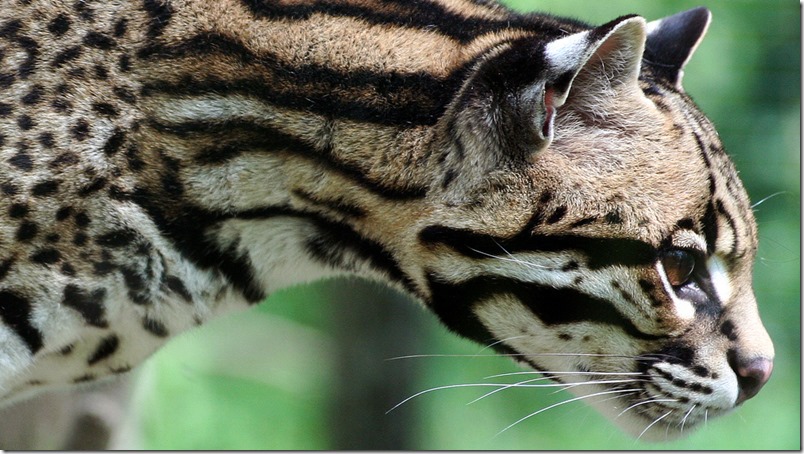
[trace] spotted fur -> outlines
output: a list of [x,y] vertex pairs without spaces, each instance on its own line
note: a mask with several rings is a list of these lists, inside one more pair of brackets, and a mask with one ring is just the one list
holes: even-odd
[[[0,10],[0,161],[0,393],[8,401],[51,386],[88,382],[129,371],[172,337],[225,312],[255,304],[278,288],[329,276],[351,273],[381,280],[417,298],[455,332],[494,347],[584,395],[605,391],[611,398],[594,405],[633,433],[679,434],[753,396],[770,376],[774,350],[759,318],[750,283],[758,236],[748,197],[713,128],[681,88],[682,70],[709,25],[709,12],[701,8],[649,23],[637,16],[622,17],[599,27],[539,14],[519,15],[490,1],[258,0],[117,0],[98,2],[13,0]],[[619,384],[603,374],[624,373]]]

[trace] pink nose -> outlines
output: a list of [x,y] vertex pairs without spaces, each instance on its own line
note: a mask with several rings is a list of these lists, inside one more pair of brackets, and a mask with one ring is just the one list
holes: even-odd
[[739,387],[739,392],[736,404],[740,404],[746,400],[756,395],[769,379],[773,369],[773,361],[763,357],[759,357],[737,364],[735,368]]

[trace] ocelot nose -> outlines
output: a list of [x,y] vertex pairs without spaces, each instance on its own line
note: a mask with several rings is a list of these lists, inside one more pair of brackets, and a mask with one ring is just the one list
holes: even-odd
[[737,406],[746,400],[756,395],[769,379],[773,369],[773,364],[772,360],[762,357],[745,360],[738,360],[732,363],[732,367],[736,373],[739,388],[739,392],[736,404]]

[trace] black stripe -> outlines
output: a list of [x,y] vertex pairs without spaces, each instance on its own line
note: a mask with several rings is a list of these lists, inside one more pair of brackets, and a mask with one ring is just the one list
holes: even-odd
[[557,288],[505,278],[484,276],[478,277],[459,283],[444,283],[430,275],[432,299],[428,304],[450,328],[463,335],[481,342],[487,342],[487,331],[471,312],[471,308],[478,303],[491,300],[502,295],[512,295],[526,307],[546,325],[550,326],[588,322],[603,324],[619,327],[631,337],[648,340],[653,340],[659,338],[641,331],[608,300],[595,297],[571,288]]
[[315,226],[320,233],[307,243],[308,252],[324,263],[349,269],[355,265],[342,261],[346,249],[415,293],[415,287],[412,282],[402,271],[390,252],[378,243],[363,237],[346,224],[330,221],[317,214],[299,211],[286,206],[270,206],[235,212],[214,212],[190,205],[182,205],[176,214],[169,213],[154,200],[159,200],[144,189],[126,197],[142,207],[150,216],[163,234],[168,237],[182,254],[203,269],[218,269],[234,287],[240,291],[249,302],[256,303],[264,299],[265,293],[255,280],[253,266],[248,256],[237,251],[239,245],[233,244],[226,250],[221,250],[214,240],[214,230],[227,220],[238,219],[250,220],[280,217],[295,217],[306,221]]
[[119,346],[119,338],[115,335],[111,335],[101,340],[92,355],[88,358],[87,363],[90,366],[109,357],[115,353]]
[[737,254],[739,243],[738,233],[735,221],[733,217],[726,209],[721,199],[715,199],[715,205],[716,209],[720,216],[724,218],[732,232],[732,240],[733,244],[729,255],[733,256]]
[[474,62],[467,62],[446,77],[438,77],[425,72],[404,73],[363,70],[340,71],[332,67],[315,64],[292,65],[269,53],[255,54],[233,39],[217,34],[200,34],[174,45],[156,45],[142,49],[138,55],[145,59],[185,58],[189,56],[215,53],[238,59],[247,65],[260,64],[260,71],[265,76],[258,78],[235,78],[219,79],[212,76],[198,76],[188,75],[180,81],[153,81],[143,84],[142,96],[165,93],[175,96],[188,96],[210,93],[240,94],[259,98],[276,106],[310,112],[330,117],[344,118],[373,123],[409,127],[434,124],[442,116]]
[[467,230],[440,226],[430,226],[423,229],[419,235],[421,241],[431,247],[441,244],[449,247],[465,256],[477,259],[486,259],[489,255],[534,251],[539,252],[559,252],[569,250],[582,252],[587,258],[585,265],[589,270],[616,265],[629,266],[641,266],[652,265],[657,260],[658,252],[656,248],[645,242],[628,238],[599,238],[569,235],[543,235],[529,234],[529,228],[525,228],[522,232],[511,238],[496,237]]
[[[237,121],[209,122],[187,122],[175,125],[164,125],[157,122],[151,122],[152,126],[160,131],[186,137],[196,134],[209,134],[217,137],[220,144],[200,150],[196,159],[201,163],[214,164],[224,162],[244,152],[261,151],[283,151],[311,160],[326,167],[328,171],[337,173],[352,180],[375,194],[391,200],[406,200],[424,197],[427,189],[423,187],[407,187],[393,188],[371,180],[366,175],[364,170],[347,165],[334,157],[330,148],[320,149],[298,138],[274,128],[242,120]],[[225,135],[233,135],[241,139],[229,142],[220,142]]]
[[317,235],[307,240],[306,251],[321,262],[340,269],[356,271],[356,264],[347,259],[347,253],[357,256],[362,262],[366,262],[376,270],[383,272],[393,281],[401,284],[410,292],[415,295],[419,294],[413,282],[401,269],[393,255],[380,243],[362,236],[349,226],[343,223],[334,222],[318,216],[307,213],[297,213],[293,216],[302,218],[314,225],[319,232]]
[[27,346],[31,354],[35,354],[42,348],[43,344],[42,334],[37,328],[33,326],[30,320],[32,305],[29,300],[9,290],[2,290],[0,293],[0,317],[5,325],[15,332]]
[[361,207],[356,205],[350,204],[341,199],[329,200],[322,199],[310,193],[299,189],[292,190],[293,195],[303,200],[309,204],[330,210],[348,218],[357,219],[364,218],[366,214],[365,210]]
[[218,269],[235,288],[239,290],[248,302],[257,303],[264,299],[266,295],[262,288],[255,282],[252,265],[247,255],[239,254],[236,243],[227,250],[221,250],[212,240],[210,236],[211,230],[225,220],[234,218],[233,214],[216,213],[189,205],[183,205],[177,200],[164,207],[160,202],[161,198],[144,189],[138,189],[132,194],[121,194],[120,197],[137,204],[145,210],[162,233],[170,239],[180,252],[203,269]]
[[108,328],[108,323],[105,318],[105,307],[102,305],[106,295],[106,288],[99,288],[94,291],[90,292],[83,289],[74,284],[68,284],[64,289],[62,304],[76,310],[89,325],[101,328]]
[[310,2],[304,5],[278,6],[273,0],[241,0],[256,17],[275,20],[306,20],[314,14],[324,14],[334,17],[350,17],[370,24],[387,25],[422,30],[430,32],[434,31],[463,43],[469,42],[481,35],[513,28],[526,30],[546,35],[547,39],[563,35],[559,25],[563,26],[565,30],[577,31],[588,27],[580,22],[563,19],[559,20],[543,15],[520,15],[512,14],[501,20],[465,16],[449,10],[438,3],[416,0],[384,0],[384,4],[393,6],[387,9],[335,3],[325,0]]

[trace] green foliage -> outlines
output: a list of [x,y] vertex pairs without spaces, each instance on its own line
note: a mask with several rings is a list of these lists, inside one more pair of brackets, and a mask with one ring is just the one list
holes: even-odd
[[[754,201],[766,200],[755,207],[760,229],[761,243],[755,273],[755,288],[761,312],[778,352],[773,377],[763,391],[732,414],[712,421],[685,440],[649,444],[628,438],[581,402],[572,402],[543,412],[498,435],[507,425],[539,409],[570,398],[570,394],[530,389],[507,389],[467,406],[490,388],[444,389],[420,396],[403,405],[416,413],[410,447],[421,449],[801,449],[800,368],[800,44],[799,4],[789,0],[703,1],[715,14],[709,33],[685,71],[684,87],[715,123]],[[350,417],[331,408],[334,374],[332,333],[338,328],[329,322],[338,302],[328,299],[327,283],[281,292],[254,310],[223,319],[183,336],[156,355],[141,372],[135,396],[141,415],[144,447],[163,449],[318,449],[331,447],[331,435],[337,428],[336,419]],[[397,370],[414,367],[419,381],[415,389],[399,389],[397,402],[422,389],[451,384],[494,382],[483,377],[521,370],[504,358],[484,356],[489,353],[442,330],[430,315],[418,310],[411,328],[426,340],[426,351],[412,351],[399,344],[398,355],[432,353],[476,356],[416,358],[376,362],[376,369],[392,383]],[[604,23],[622,14],[637,13],[651,20],[699,5],[699,1],[568,0],[508,1],[516,9],[543,11],[582,19],[590,23]],[[375,418],[399,418],[397,410]],[[350,282],[362,292],[367,288]]]

